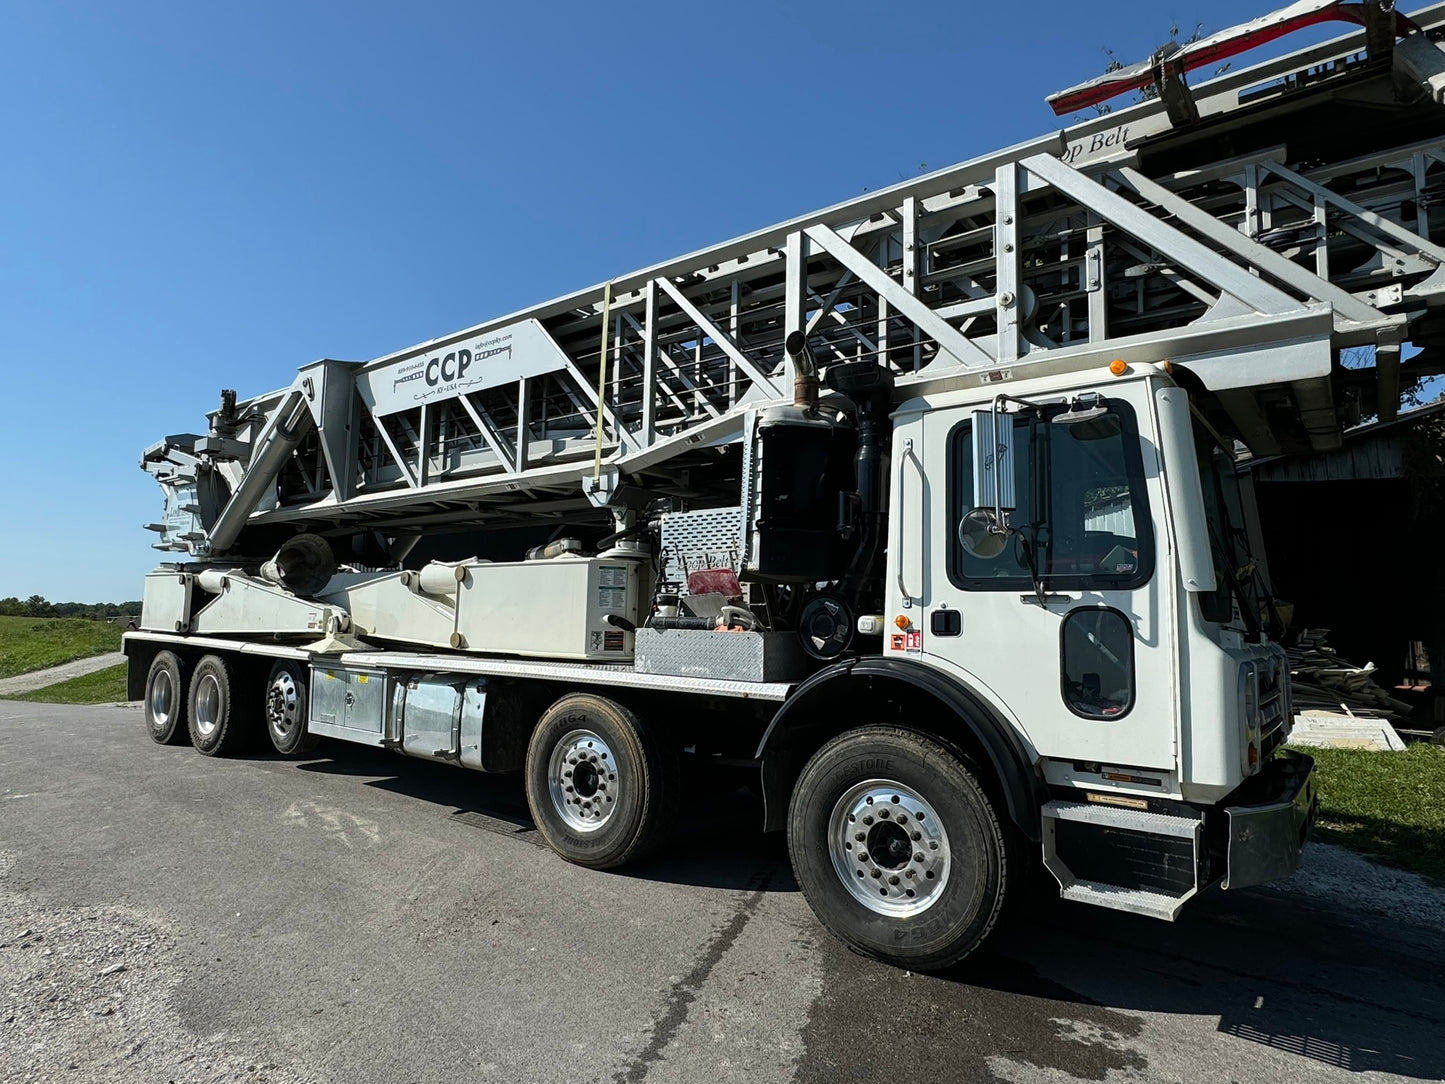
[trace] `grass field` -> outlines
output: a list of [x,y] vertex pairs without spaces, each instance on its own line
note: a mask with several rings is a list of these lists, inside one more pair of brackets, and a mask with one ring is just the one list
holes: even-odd
[[1320,815],[1313,838],[1344,845],[1384,863],[1419,873],[1445,885],[1445,748],[1418,742],[1400,753],[1308,748],[1300,750],[1317,759],[1320,798]]
[[35,702],[71,704],[106,704],[126,701],[126,664],[121,664],[97,672],[68,680],[26,693],[13,695],[7,699]]
[[120,626],[109,622],[70,618],[0,617],[0,679],[61,664],[72,660],[120,650],[122,630]]

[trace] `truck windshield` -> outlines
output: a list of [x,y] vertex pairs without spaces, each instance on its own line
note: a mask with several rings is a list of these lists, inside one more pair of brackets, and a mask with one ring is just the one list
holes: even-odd
[[1198,595],[1205,620],[1226,624],[1239,619],[1251,633],[1258,630],[1263,604],[1261,585],[1248,545],[1240,490],[1233,457],[1207,432],[1196,428],[1196,446],[1217,585],[1215,592]]
[[[1058,420],[1067,408],[1063,405],[1013,415],[1016,507],[1008,519],[1019,532],[1005,553],[991,560],[966,554],[954,531],[949,548],[949,577],[958,587],[977,590],[1025,590],[1034,585],[1034,572],[1053,589],[1134,588],[1147,582],[1154,571],[1154,544],[1134,413],[1125,402],[1109,401],[1106,413],[1072,425]],[[972,422],[962,422],[950,432],[950,524],[953,529],[974,505]]]

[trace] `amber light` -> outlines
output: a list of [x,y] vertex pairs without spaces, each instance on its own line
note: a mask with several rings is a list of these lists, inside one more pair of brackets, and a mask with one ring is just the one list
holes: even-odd
[[1110,363],[1109,370],[1113,375],[1118,376],[1122,375],[1127,371],[1128,365],[1121,359],[1115,359]]
[[894,622],[897,628],[901,630],[906,630],[911,622],[906,615],[897,615]]

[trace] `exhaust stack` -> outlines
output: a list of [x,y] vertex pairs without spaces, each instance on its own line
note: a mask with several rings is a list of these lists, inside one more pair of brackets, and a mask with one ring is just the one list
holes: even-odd
[[818,366],[808,345],[805,333],[794,329],[785,339],[784,348],[794,366],[795,373],[794,386],[794,405],[811,413],[817,410],[819,393]]

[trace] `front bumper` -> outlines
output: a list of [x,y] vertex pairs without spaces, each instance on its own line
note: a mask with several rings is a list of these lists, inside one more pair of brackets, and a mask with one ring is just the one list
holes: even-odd
[[1297,871],[1301,854],[1318,809],[1314,758],[1287,749],[1277,753],[1248,784],[1249,803],[1225,806],[1228,825],[1227,865],[1222,888],[1236,889],[1288,878]]

